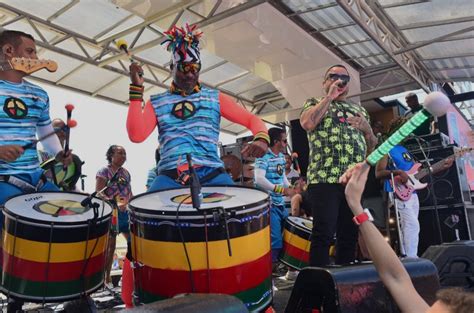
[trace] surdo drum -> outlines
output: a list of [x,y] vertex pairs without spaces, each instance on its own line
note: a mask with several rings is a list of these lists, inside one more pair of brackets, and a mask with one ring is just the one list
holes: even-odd
[[245,303],[250,312],[259,312],[269,305],[272,299],[271,258],[268,195],[260,190],[237,186],[204,186],[202,190],[203,196],[201,210],[197,211],[192,206],[188,188],[165,190],[136,196],[129,202],[132,239],[132,252],[135,262],[134,274],[135,280],[135,291],[141,302],[146,303],[172,297],[178,294],[194,292],[201,293],[221,293],[235,296]]
[[280,261],[296,270],[300,270],[309,265],[309,254],[311,241],[310,241],[313,224],[311,220],[298,217],[289,216],[285,222],[283,234],[283,248],[280,257]]
[[105,262],[106,250],[112,210],[110,204],[94,197],[91,202],[100,204],[96,218],[92,209],[82,207],[80,203],[87,195],[76,193],[54,192],[42,192],[22,195],[11,198],[5,204],[2,236],[1,285],[4,294],[35,302],[56,302],[77,298],[85,294],[91,293],[103,285]]

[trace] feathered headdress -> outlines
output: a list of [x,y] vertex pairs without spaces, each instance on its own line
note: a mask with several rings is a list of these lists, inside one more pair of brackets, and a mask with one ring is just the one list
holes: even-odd
[[163,33],[167,36],[167,39],[161,43],[163,44],[167,44],[166,49],[172,53],[172,63],[175,64],[179,62],[186,62],[199,63],[201,62],[200,57],[199,40],[203,33],[197,29],[197,25],[191,26],[187,23],[184,27],[180,27],[174,26],[169,30]]

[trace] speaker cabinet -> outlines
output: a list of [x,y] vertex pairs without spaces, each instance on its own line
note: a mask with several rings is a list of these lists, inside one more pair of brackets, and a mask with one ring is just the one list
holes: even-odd
[[[348,313],[356,312],[361,313],[371,312],[384,313],[400,312],[388,292],[381,282],[373,264],[362,264],[333,268],[324,268],[310,267],[302,269],[297,278],[293,290],[284,313],[301,313],[312,312],[317,309],[321,312]],[[418,293],[424,298],[427,303],[431,304],[436,300],[435,294],[439,287],[437,269],[432,262],[424,259],[410,259],[402,262],[407,270]]]
[[466,290],[474,291],[474,241],[458,241],[451,243],[446,243],[441,245],[431,246],[426,250],[422,257],[430,260],[434,263],[438,270],[441,287],[460,287]]
[[[417,191],[421,207],[434,205],[434,197],[436,197],[437,205],[465,204],[470,204],[471,202],[470,189],[465,172],[464,163],[462,159],[456,159],[452,166],[446,170],[432,175],[432,179],[428,176],[423,180],[433,185],[431,189],[429,184],[427,188]],[[437,162],[453,154],[455,147],[446,147],[448,148],[443,148],[428,150],[425,151],[427,158],[432,165]],[[416,160],[425,165],[425,157],[421,152],[417,151],[412,153]]]
[[452,242],[458,240],[467,240],[471,239],[472,231],[474,227],[474,207],[461,204],[451,206],[438,206],[437,209],[442,239],[440,239],[436,217],[436,212],[434,207],[424,207],[420,209],[419,215],[420,229],[418,255],[422,255],[425,250],[430,246],[448,242]]

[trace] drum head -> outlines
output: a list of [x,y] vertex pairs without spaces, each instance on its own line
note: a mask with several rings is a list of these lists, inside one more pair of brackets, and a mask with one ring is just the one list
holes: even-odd
[[[268,194],[262,191],[257,189],[239,186],[203,186],[201,190],[203,197],[201,205],[201,210],[211,210],[219,208],[230,209],[251,209],[266,203],[268,200]],[[138,212],[154,214],[158,214],[175,215],[178,207],[182,201],[179,211],[188,215],[202,215],[202,213],[193,208],[189,188],[180,188],[141,194],[131,199],[128,206]]]
[[52,169],[54,166],[54,174],[56,177],[56,181],[59,185],[66,184],[72,187],[76,184],[80,177],[82,172],[82,166],[83,162],[81,160],[77,155],[73,154],[72,156],[73,160],[69,166],[65,168],[62,163],[57,161],[53,159],[48,160],[41,164],[41,166],[45,171],[49,171],[53,176]]
[[[9,199],[5,204],[5,212],[7,215],[18,216],[24,219],[48,223],[52,222],[60,224],[62,223],[69,224],[82,223],[95,217],[92,209],[82,207],[80,203],[88,196],[85,194],[66,192],[40,192],[38,193],[31,193],[18,196]],[[109,203],[98,198],[94,197],[92,200],[93,203],[99,203],[99,221],[111,214],[112,208]]]
[[305,218],[289,216],[288,219],[290,224],[294,225],[295,226],[304,230],[311,231],[313,227],[313,221]]

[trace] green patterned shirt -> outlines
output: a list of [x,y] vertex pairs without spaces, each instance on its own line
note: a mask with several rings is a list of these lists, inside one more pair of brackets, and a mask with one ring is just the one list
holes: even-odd
[[[367,111],[361,105],[338,101],[333,101],[330,105],[327,112],[314,130],[308,132],[308,139],[310,151],[309,156],[309,165],[307,171],[308,184],[325,183],[337,183],[340,176],[350,167],[364,160],[366,153],[366,143],[363,132],[349,125],[346,119],[359,113],[363,116],[370,122]],[[320,102],[323,98],[311,98],[306,101],[303,107],[303,112]]]

